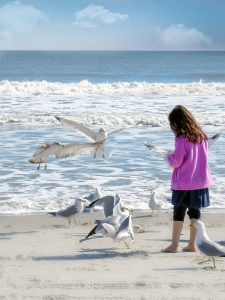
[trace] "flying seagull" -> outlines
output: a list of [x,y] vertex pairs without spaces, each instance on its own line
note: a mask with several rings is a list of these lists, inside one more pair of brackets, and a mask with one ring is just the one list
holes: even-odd
[[55,116],[56,119],[64,125],[65,125],[71,128],[79,131],[79,132],[90,140],[94,143],[102,143],[96,149],[96,151],[94,157],[102,157],[104,158],[108,156],[108,151],[106,151],[105,147],[105,143],[107,139],[116,134],[126,129],[128,129],[124,127],[110,132],[106,132],[105,128],[101,127],[98,131],[94,131],[88,127],[82,124],[75,121],[70,120]]
[[210,239],[207,234],[206,231],[204,223],[201,221],[199,220],[195,222],[190,226],[193,226],[197,228],[197,232],[196,241],[198,248],[201,252],[207,256],[209,256],[209,259],[205,261],[205,260],[199,263],[200,264],[212,260],[213,262],[213,267],[216,268],[215,261],[215,257],[225,257],[225,247],[214,241],[210,240]]
[[[160,147],[152,145],[153,144],[148,144],[146,143],[145,145],[149,150],[153,152],[158,156],[164,159],[167,159],[168,154],[174,151],[164,149]],[[221,136],[223,132],[221,131],[219,132],[208,139],[208,144],[210,148],[212,144]]]
[[40,169],[40,166],[43,162],[45,165],[44,169],[47,169],[47,160],[50,155],[55,156],[56,159],[63,159],[74,156],[77,156],[83,153],[91,153],[95,152],[98,147],[99,147],[101,143],[88,143],[80,144],[76,143],[72,144],[66,144],[66,145],[55,142],[56,143],[49,144],[45,144],[37,148],[36,150],[32,156],[28,161],[29,163],[38,165],[37,169]]

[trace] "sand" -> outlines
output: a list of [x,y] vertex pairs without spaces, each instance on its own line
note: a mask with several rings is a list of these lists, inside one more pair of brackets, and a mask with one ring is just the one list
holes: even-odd
[[[80,242],[94,225],[94,220],[102,217],[101,211],[91,214],[84,214],[77,217],[77,225],[67,226],[67,221],[58,217],[52,217],[45,214],[16,216],[0,216],[0,299],[120,299],[225,299],[225,258],[217,258],[215,270],[210,262],[199,266],[198,261],[203,259],[203,255],[199,253],[185,253],[181,251],[175,254],[161,253],[161,249],[165,248],[170,242],[172,220],[171,222],[172,211],[168,211],[161,211],[157,217],[151,216],[149,211],[137,211],[133,213],[133,222],[145,226],[146,232],[135,234],[135,244],[129,241],[130,249],[125,248],[124,243],[115,242],[109,238],[94,238],[84,242]],[[225,241],[225,210],[216,213],[209,210],[203,213],[202,219],[206,225],[207,232],[211,239],[218,241]],[[189,230],[187,218],[186,220],[180,245],[180,249],[187,244]]]

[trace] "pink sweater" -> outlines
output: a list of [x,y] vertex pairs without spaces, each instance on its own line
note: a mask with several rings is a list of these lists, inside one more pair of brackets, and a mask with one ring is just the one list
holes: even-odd
[[200,143],[195,143],[187,141],[182,135],[175,140],[175,149],[173,153],[168,154],[167,158],[169,164],[173,169],[171,184],[172,189],[177,190],[193,190],[207,188],[214,185],[214,181],[211,175],[208,163],[208,141],[203,141]]

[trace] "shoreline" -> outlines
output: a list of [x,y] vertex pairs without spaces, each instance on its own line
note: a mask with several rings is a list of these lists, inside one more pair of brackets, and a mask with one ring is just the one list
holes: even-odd
[[[92,238],[81,243],[80,242],[93,227],[95,219],[102,219],[102,212],[97,212],[90,214],[83,214],[76,217],[77,226],[72,222],[69,228],[67,220],[57,217],[53,217],[43,214],[12,216],[1,216],[0,229],[0,278],[1,282],[0,299],[134,299],[223,299],[225,290],[225,258],[216,258],[216,269],[212,269],[211,261],[199,266],[198,261],[204,258],[200,252],[194,253],[181,252],[174,254],[160,252],[170,243],[172,226],[172,210],[168,212],[160,211],[157,217],[151,216],[149,211],[143,212],[133,211],[133,223],[144,226],[145,232],[135,234],[135,241],[133,245],[129,239],[130,250],[126,248],[123,242],[115,242],[109,238]],[[209,236],[212,240],[225,242],[224,236],[225,228],[225,213],[215,213],[203,212],[202,218]],[[180,250],[186,245],[189,235],[188,217],[186,217],[180,244]]]

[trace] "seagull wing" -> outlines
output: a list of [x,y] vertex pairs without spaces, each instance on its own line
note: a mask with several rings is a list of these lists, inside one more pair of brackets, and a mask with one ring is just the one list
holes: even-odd
[[52,144],[45,144],[37,148],[33,155],[32,156],[30,160],[29,158],[28,162],[35,164],[36,163],[41,163],[45,162],[49,155],[54,155],[56,151],[62,147],[63,145],[58,143],[54,143]]
[[79,131],[81,133],[85,136],[89,138],[90,139],[95,142],[96,140],[96,135],[95,131],[94,131],[82,124],[75,121],[69,120],[59,117],[55,116],[56,119],[62,123],[62,124]]
[[211,240],[206,240],[208,241],[203,241],[202,243],[198,245],[199,250],[206,255],[211,256],[224,256],[225,254],[225,247],[224,247],[216,242],[215,242]]
[[111,137],[111,136],[121,132],[122,131],[128,129],[125,127],[123,128],[122,128],[109,132],[107,135],[108,138]]
[[56,215],[63,217],[69,217],[77,213],[77,209],[75,205],[72,205],[64,209],[57,212],[56,211]]
[[97,143],[88,143],[86,144],[72,144],[62,145],[55,153],[56,160],[57,159],[64,159],[70,157],[77,156],[83,153],[90,153],[99,146],[98,145]]
[[129,215],[130,216],[126,217],[120,225],[118,229],[116,234],[116,238],[120,239],[122,238],[129,237],[130,235],[129,224],[130,226],[130,220],[131,216]]
[[222,131],[219,132],[211,137],[209,138],[208,143],[208,144],[210,148],[212,144],[222,135]]
[[103,223],[101,224],[103,227],[107,232],[110,237],[114,238],[114,237],[116,233],[114,226],[110,224],[106,223]]

